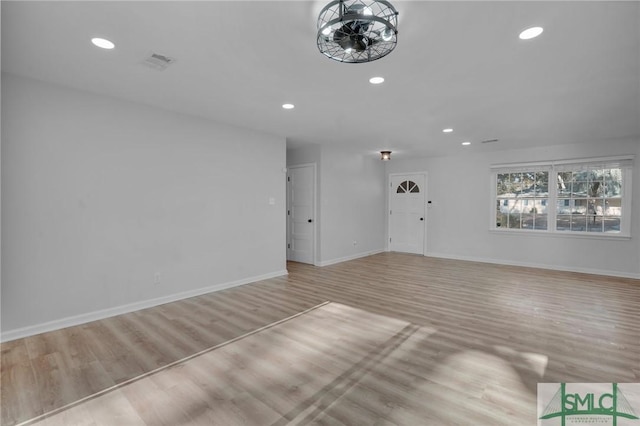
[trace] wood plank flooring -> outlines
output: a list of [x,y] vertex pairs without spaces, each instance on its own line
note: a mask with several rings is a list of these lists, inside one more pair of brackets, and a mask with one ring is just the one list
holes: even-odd
[[[537,382],[640,382],[640,280],[439,259],[393,253],[381,254],[322,268],[290,262],[289,275],[49,333],[1,344],[1,424],[78,425],[295,425],[496,425],[535,424]],[[192,359],[163,368],[202,351]],[[72,403],[70,408],[46,415]]]

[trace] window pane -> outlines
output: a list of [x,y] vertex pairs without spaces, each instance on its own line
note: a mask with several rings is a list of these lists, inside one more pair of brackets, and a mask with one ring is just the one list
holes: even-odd
[[522,229],[534,229],[534,215],[532,214],[522,214],[521,219],[521,225]]
[[508,192],[509,186],[509,175],[510,174],[507,173],[503,174],[498,174],[497,177],[497,195],[500,196],[506,195],[510,192]]
[[508,227],[514,229],[520,229],[521,225],[520,214],[522,210],[522,200],[509,200],[509,206],[511,206],[507,209],[508,217]]
[[601,197],[603,192],[604,186],[602,182],[603,181],[590,181],[588,187],[589,196],[592,197]]
[[513,173],[496,173],[496,191],[497,195],[496,206],[496,227],[512,229],[547,229],[547,210],[549,186],[549,171],[532,171]]
[[587,181],[592,173],[589,171],[582,170],[580,171],[576,171],[572,172],[572,181]]
[[538,197],[542,196],[547,197],[548,195],[548,186],[549,172],[537,172],[535,177],[536,181],[536,186],[535,193]]
[[592,215],[597,215],[602,216],[604,213],[604,200],[602,199],[596,199],[594,200],[589,200],[588,205],[588,214],[594,216]]
[[535,216],[534,229],[539,230],[547,230],[548,228],[548,219],[547,214],[536,214]]
[[557,203],[557,214],[570,214],[571,212],[571,200],[567,199],[559,199]]
[[603,222],[601,217],[593,217],[587,220],[587,231],[592,232],[602,232]]
[[547,212],[547,202],[546,198],[541,200],[535,200],[535,206],[534,204],[535,211],[533,212],[539,215],[540,214],[546,214]]
[[570,200],[572,201],[571,214],[584,214],[587,212],[587,208],[589,203],[587,199],[573,199],[575,200]]
[[606,217],[602,220],[604,220],[604,232],[620,232],[620,218]]
[[[546,199],[544,200],[536,199],[538,200],[532,200],[528,209],[525,209],[525,213],[531,216],[532,220],[530,225],[527,220],[527,224],[526,228],[530,229],[543,230],[547,230],[547,214]],[[524,223],[524,215],[523,218],[523,228],[525,228]]]
[[503,213],[507,214],[514,211],[513,210],[517,202],[517,200],[513,199],[503,199],[501,204],[500,207],[500,211]]
[[622,200],[619,198],[614,198],[610,199],[607,199],[606,202],[605,215],[610,216],[616,216],[620,217],[622,215],[622,211],[621,206]]
[[586,216],[580,215],[572,215],[571,218],[571,230],[574,231],[585,231],[586,229]]
[[509,194],[518,195],[519,195],[522,189],[522,182],[521,173],[512,173],[510,174],[510,178],[509,189],[508,187]]
[[622,169],[609,169],[604,171],[605,195],[607,197],[620,197],[622,194]]
[[571,216],[569,215],[557,215],[556,229],[560,231],[569,231],[571,228]]
[[518,213],[512,213],[508,215],[508,227],[512,229],[520,229],[521,227],[520,218],[520,214]]
[[558,196],[569,196],[571,192],[571,186],[572,172],[561,172],[557,174],[558,186]]
[[525,172],[521,174],[522,183],[521,190],[521,194],[524,196],[531,197],[535,195],[535,172]]
[[587,181],[573,181],[572,184],[572,196],[575,197],[587,197],[588,195],[588,190],[589,186]]

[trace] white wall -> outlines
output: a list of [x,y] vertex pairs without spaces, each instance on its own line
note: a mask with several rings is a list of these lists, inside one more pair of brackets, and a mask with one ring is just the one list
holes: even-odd
[[352,153],[339,149],[324,148],[322,152],[321,200],[322,232],[321,250],[322,256],[320,265],[325,265],[383,251],[385,238],[386,206],[385,202],[386,190],[384,163],[374,156],[358,153]]
[[[2,74],[2,332],[5,340],[196,294],[286,273],[285,232],[285,139],[10,75]],[[269,205],[269,197],[275,198],[275,205]]]
[[322,266],[352,259],[383,251],[385,238],[385,177],[384,164],[375,156],[317,145],[309,145],[287,151],[287,166],[308,163],[316,163],[318,172],[318,192],[317,196],[318,214],[317,222],[318,232],[316,264]]
[[[394,159],[387,163],[387,174],[394,173],[428,171],[428,198],[434,202],[427,210],[427,256],[433,256],[552,268],[640,278],[640,143],[636,141],[622,141],[487,152],[478,147],[458,156],[417,159]],[[612,240],[608,239],[570,237],[555,235],[535,235],[509,234],[489,231],[490,197],[490,165],[497,164],[620,155],[635,154],[636,158],[633,174],[633,194],[631,239]],[[475,214],[469,214],[467,205],[481,206]]]

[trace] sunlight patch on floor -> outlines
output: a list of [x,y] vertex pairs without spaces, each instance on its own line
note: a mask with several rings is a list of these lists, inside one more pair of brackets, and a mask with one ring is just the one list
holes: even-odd
[[[362,394],[361,383],[367,376],[375,375],[409,340],[419,336],[423,340],[436,330],[427,330],[403,321],[335,303],[326,303],[283,321],[198,354],[79,402],[56,413],[22,424],[53,425],[80,424],[182,424],[199,423],[233,425],[238,424],[294,424],[325,416],[337,415],[350,400]],[[363,408],[363,416],[372,415],[372,408]]]

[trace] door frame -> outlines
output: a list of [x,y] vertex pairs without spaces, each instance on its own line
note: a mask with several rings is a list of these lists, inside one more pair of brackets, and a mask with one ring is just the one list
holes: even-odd
[[416,172],[400,172],[388,174],[387,185],[387,204],[386,217],[387,215],[386,237],[385,244],[387,252],[390,252],[390,245],[391,217],[390,217],[392,198],[392,179],[398,176],[423,175],[424,192],[425,199],[425,205],[423,205],[424,213],[423,217],[425,218],[423,228],[423,240],[422,255],[426,257],[427,251],[427,234],[428,214],[427,203],[429,203],[428,198],[428,173],[425,171],[420,171]]
[[286,260],[290,261],[291,227],[289,211],[291,210],[290,189],[289,170],[296,168],[312,167],[312,172],[313,183],[312,186],[312,210],[313,214],[312,231],[312,264],[318,267],[317,252],[318,237],[317,232],[318,228],[317,224],[319,219],[317,196],[318,192],[317,187],[317,163],[304,163],[287,166],[286,181],[286,209],[285,213],[286,227]]

